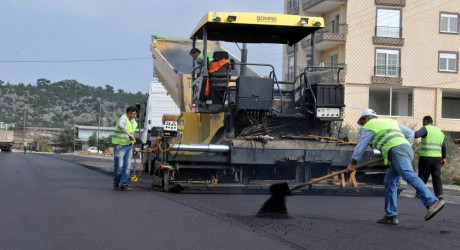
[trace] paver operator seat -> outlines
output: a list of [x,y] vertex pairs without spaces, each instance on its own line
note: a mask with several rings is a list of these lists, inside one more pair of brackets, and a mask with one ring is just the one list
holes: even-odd
[[214,104],[223,103],[224,99],[224,93],[228,85],[230,78],[230,63],[229,56],[228,52],[224,51],[214,51],[213,61],[209,64],[208,75],[208,79],[206,84],[205,93],[208,99],[212,99]]

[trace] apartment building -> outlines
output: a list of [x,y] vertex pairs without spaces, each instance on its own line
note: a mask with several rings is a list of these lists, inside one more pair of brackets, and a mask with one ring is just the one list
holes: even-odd
[[[355,126],[362,109],[369,107],[373,109],[380,115],[394,118],[415,129],[421,128],[423,115],[432,115],[435,125],[445,131],[453,132],[454,137],[460,137],[460,85],[459,62],[460,41],[459,26],[460,5],[457,0],[358,0],[285,0],[285,13],[309,16],[322,16],[325,21],[325,28],[315,33],[315,65],[339,65],[344,67],[345,100],[344,123]],[[283,72],[284,80],[293,80],[294,52],[297,55],[298,72],[304,68],[311,59],[312,51],[312,38],[306,37],[295,52],[293,47],[285,46],[283,56]]]

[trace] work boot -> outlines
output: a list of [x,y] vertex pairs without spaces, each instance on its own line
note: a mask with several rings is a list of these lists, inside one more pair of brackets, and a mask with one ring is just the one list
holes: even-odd
[[439,200],[439,199],[433,203],[428,207],[426,217],[425,215],[425,220],[429,220],[435,216],[444,206],[445,205],[445,201],[443,200]]
[[113,186],[114,191],[116,191],[120,190],[119,183],[114,183]]
[[123,191],[132,191],[132,188],[127,185],[123,185],[125,186],[121,186],[120,190]]
[[398,225],[399,222],[398,221],[397,216],[392,216],[390,217],[383,217],[383,218],[376,221],[377,223],[381,224],[394,225]]

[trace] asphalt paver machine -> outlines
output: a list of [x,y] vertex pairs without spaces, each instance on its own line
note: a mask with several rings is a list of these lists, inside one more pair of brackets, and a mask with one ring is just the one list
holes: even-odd
[[[344,107],[344,88],[342,67],[304,67],[291,81],[279,79],[271,60],[261,63],[243,62],[221,47],[221,42],[282,44],[296,48],[303,39],[324,27],[324,19],[320,17],[280,14],[237,12],[208,12],[200,21],[188,39],[177,39],[153,36],[151,45],[155,73],[181,109],[181,114],[176,120],[166,121],[164,127],[151,131],[149,154],[147,165],[153,177],[153,187],[166,191],[237,192],[266,192],[270,185],[277,182],[300,183],[346,168],[355,146],[345,140],[340,130]],[[384,165],[377,163],[357,172],[352,178],[344,176],[329,180],[297,190],[302,193],[320,192],[349,193],[363,193],[381,191],[385,169]],[[204,57],[202,64],[197,65],[189,55],[190,49],[199,48],[203,55],[213,55]],[[378,156],[369,146],[362,160],[367,161]],[[270,73],[263,76],[253,70],[254,67],[266,67]]]

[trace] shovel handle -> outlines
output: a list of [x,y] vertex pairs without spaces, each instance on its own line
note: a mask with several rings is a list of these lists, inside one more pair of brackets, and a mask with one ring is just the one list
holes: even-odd
[[[330,174],[317,178],[315,178],[309,181],[291,188],[291,190],[295,190],[309,185],[314,184],[320,181],[339,175],[343,173],[347,173],[349,169],[345,169],[331,174]],[[382,158],[377,158],[361,164],[357,165],[355,169],[356,170],[367,166],[381,161],[384,159]]]

